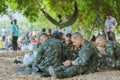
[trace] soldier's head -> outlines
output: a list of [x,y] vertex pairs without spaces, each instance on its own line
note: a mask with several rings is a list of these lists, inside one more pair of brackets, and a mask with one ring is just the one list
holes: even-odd
[[42,33],[40,36],[40,42],[43,43],[48,37],[49,36],[45,33]]
[[58,39],[63,40],[63,33],[61,32],[59,32],[58,37]]
[[79,48],[83,43],[84,41],[83,37],[79,32],[75,32],[74,34],[73,32],[71,39],[72,41],[74,46]]
[[67,33],[69,34],[66,34],[65,42],[67,45],[71,43],[71,35],[72,37],[71,33]]
[[98,47],[102,47],[103,48],[105,46],[106,42],[106,40],[104,36],[100,35],[101,36],[98,36],[96,40],[96,44]]

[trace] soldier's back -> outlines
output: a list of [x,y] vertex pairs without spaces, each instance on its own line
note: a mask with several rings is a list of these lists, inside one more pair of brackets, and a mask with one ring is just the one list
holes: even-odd
[[43,45],[44,45],[44,57],[42,61],[39,66],[42,70],[43,69],[46,68],[50,66],[56,67],[62,64],[63,60],[62,62],[62,44],[60,40],[51,38],[49,39],[47,39]]
[[[86,40],[85,40],[84,44],[81,48],[81,55],[83,51],[84,53],[81,57],[84,57],[86,60],[87,56],[89,60],[87,61],[85,66],[89,67],[88,68],[87,72],[92,72],[96,71],[98,63],[98,59],[99,61],[98,56],[99,51],[95,45],[94,47],[94,44]],[[84,54],[87,54],[86,57]],[[80,55],[79,54],[79,56],[80,56]]]

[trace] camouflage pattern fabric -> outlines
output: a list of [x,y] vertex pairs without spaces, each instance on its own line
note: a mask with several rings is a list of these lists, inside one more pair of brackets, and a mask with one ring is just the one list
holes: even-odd
[[63,47],[65,56],[65,60],[72,60],[76,59],[76,58],[78,55],[78,50],[75,50],[72,44],[67,45],[66,43],[63,43]]
[[63,61],[62,57],[63,59],[62,45],[61,41],[56,39],[48,38],[49,39],[45,40],[45,42],[41,44],[37,50],[38,52],[36,59],[32,62],[32,66],[37,66],[41,71],[46,72],[48,67],[51,66],[55,67],[54,68],[61,65]]
[[74,66],[64,67],[66,66],[61,66],[55,69],[56,72],[59,72],[55,75],[59,78],[72,77],[73,76],[87,73],[94,72],[97,70],[98,59],[98,55],[99,51],[92,43],[86,40],[85,39],[84,43],[79,50],[79,57],[78,57],[74,60],[75,64]]
[[120,48],[115,42],[111,41],[107,41],[106,45],[105,46],[105,50],[106,54],[104,54],[101,61],[103,61],[102,64],[103,62],[105,67],[106,66],[110,68],[116,68],[120,67]]

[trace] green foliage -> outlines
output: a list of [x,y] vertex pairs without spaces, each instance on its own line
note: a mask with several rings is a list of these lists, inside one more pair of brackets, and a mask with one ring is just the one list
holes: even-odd
[[5,14],[7,11],[8,6],[5,4],[5,0],[0,0],[0,14]]
[[38,5],[40,1],[41,0],[39,0],[38,4],[35,0],[8,0],[10,1],[6,1],[6,2],[9,6],[12,10],[13,8],[13,11],[18,11],[22,13],[23,13],[23,15],[31,21],[32,21],[32,22],[37,20],[40,9],[40,5],[39,7]]
[[78,16],[78,11],[79,13],[77,3],[75,1],[74,7],[74,11],[73,15],[69,18],[68,17],[68,21],[60,23],[56,20],[52,18],[49,14],[42,9],[41,9],[44,14],[49,21],[55,25],[63,28],[70,26],[73,24],[74,24],[74,23],[76,20]]
[[[8,6],[13,10],[11,11],[17,11],[23,13],[24,16],[31,21],[33,25],[37,26],[39,26],[35,28],[38,29],[43,27],[50,26],[51,26],[55,28],[55,26],[50,23],[44,16],[41,11],[41,7],[42,8],[51,15],[51,17],[55,18],[57,21],[57,17],[55,17],[59,14],[61,14],[63,19],[64,19],[66,15],[69,16],[71,16],[73,12],[74,8],[73,9],[73,5],[75,1],[75,0],[1,0],[0,5],[0,13],[6,13],[7,9],[7,5]],[[95,27],[94,31],[99,29],[102,30],[104,28],[105,14],[109,12],[113,16],[118,20],[116,21],[120,21],[120,8],[119,6],[120,0],[76,0],[77,2],[79,10],[79,15],[77,20],[73,26],[73,30],[77,29],[82,28],[87,36],[91,35],[90,34],[90,31],[92,27],[93,23],[94,20],[96,16],[96,12],[99,11],[99,16],[100,14],[103,24],[103,26],[95,26],[96,28]]]

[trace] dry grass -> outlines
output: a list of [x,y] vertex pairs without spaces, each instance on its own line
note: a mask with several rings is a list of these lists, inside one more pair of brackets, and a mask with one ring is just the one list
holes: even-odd
[[30,51],[7,51],[3,50],[5,51],[0,51],[0,57],[12,58],[18,56],[22,56],[26,54],[26,53]]
[[[19,65],[13,64],[13,57],[23,55],[26,53],[24,52],[16,52],[18,53],[14,52],[10,53],[6,52],[2,52],[1,54],[0,52],[0,80],[53,80],[50,78],[42,78],[38,76],[26,75],[25,75],[21,73],[16,73],[14,70],[15,67],[18,66],[22,66],[24,65]],[[81,75],[70,78],[63,79],[66,80],[120,80],[120,71],[105,71],[103,72],[98,72],[85,75]],[[59,78],[58,80],[60,80]]]

